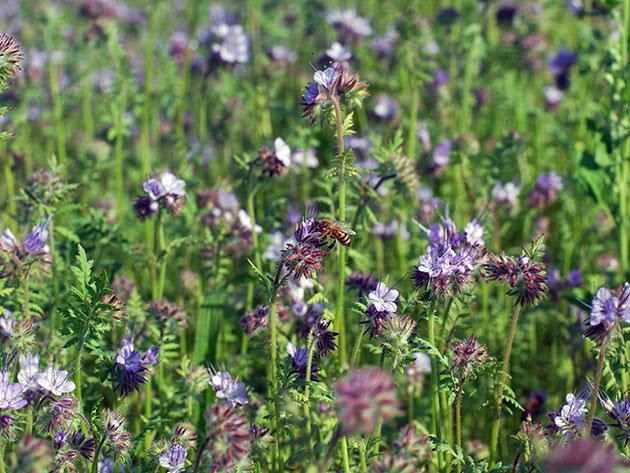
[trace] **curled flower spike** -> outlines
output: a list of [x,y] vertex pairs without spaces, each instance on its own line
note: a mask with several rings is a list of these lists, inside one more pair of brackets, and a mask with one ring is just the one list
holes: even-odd
[[14,37],[3,32],[0,36],[0,81],[5,82],[15,75],[17,71],[22,69],[22,63],[25,58],[23,53],[19,45],[16,41]]
[[251,445],[251,439],[249,427],[246,416],[238,414],[239,413],[225,403],[222,403],[214,406],[211,406],[206,414],[208,430],[208,438],[205,444],[213,465],[212,469],[204,471],[232,471],[232,469],[250,449]]

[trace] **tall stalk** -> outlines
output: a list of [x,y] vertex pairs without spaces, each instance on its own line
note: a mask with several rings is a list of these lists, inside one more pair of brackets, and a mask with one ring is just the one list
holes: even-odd
[[598,399],[599,387],[600,386],[605,356],[608,340],[603,342],[600,351],[595,381],[593,388],[593,392],[591,402],[587,423],[587,427],[584,433],[584,435],[588,437],[590,434]]
[[[344,285],[345,263],[345,246],[339,244],[339,272],[336,313],[335,318],[335,327],[339,334],[338,343],[339,360],[342,367],[346,365],[347,361],[346,354],[346,339],[344,313]],[[336,120],[338,148],[339,166],[338,170],[339,184],[338,220],[345,221],[345,160],[343,156],[344,150],[344,140],[343,119],[339,101],[335,96],[331,98],[334,107]]]
[[51,59],[49,69],[49,77],[51,97],[56,126],[57,150],[58,159],[60,163],[64,163],[66,159],[65,130],[65,124],[63,121],[63,112],[59,90],[58,70],[58,66],[54,60]]
[[[438,387],[439,383],[439,375],[436,356],[434,354],[431,358],[431,395],[432,417],[432,433],[436,438],[441,439],[441,433],[440,407]],[[429,308],[427,326],[428,324],[428,339],[430,344],[435,348],[435,332],[434,328],[435,322],[435,313],[436,301],[434,297]],[[443,457],[441,452],[437,452],[438,464],[438,471],[441,472],[442,470]]]
[[311,332],[309,335],[308,344],[308,351],[305,381],[305,392],[304,413],[307,422],[306,427],[306,432],[309,443],[309,450],[314,461],[314,451],[313,440],[311,434],[311,424],[310,401],[310,387],[312,363],[314,351],[316,344]]
[[502,372],[500,373],[496,388],[496,409],[492,424],[491,437],[489,468],[492,468],[496,462],[497,454],[497,447],[500,427],[500,423],[502,407],[502,400],[504,389],[504,385],[507,381],[509,370],[511,352],[521,307],[521,303],[516,303],[514,306],[508,338],[503,361]]
[[[463,387],[463,381],[458,388],[456,396],[456,445],[460,450],[462,447],[461,422],[461,402]],[[457,463],[457,473],[461,473],[462,470],[461,463]]]
[[160,209],[155,223],[154,236],[155,240],[154,245],[154,250],[156,258],[161,256],[162,260],[159,265],[159,276],[156,296],[158,300],[162,299],[164,290],[166,271],[166,255],[161,255],[165,248],[165,241],[162,217],[162,212]]
[[281,285],[280,281],[283,265],[282,261],[278,267],[273,283],[269,312],[270,334],[271,365],[272,395],[272,425],[274,433],[274,440],[273,444],[272,457],[274,465],[273,471],[280,471],[279,455],[280,419],[277,365],[277,305],[278,291]]

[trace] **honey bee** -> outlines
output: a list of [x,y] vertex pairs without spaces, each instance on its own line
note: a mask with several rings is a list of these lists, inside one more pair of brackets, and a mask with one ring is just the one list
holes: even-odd
[[[330,219],[323,218],[316,221],[316,230],[324,237],[329,237],[337,241],[344,246],[348,247],[351,241],[349,236],[357,234],[351,230],[350,226],[347,222],[342,222]],[[334,241],[330,248],[334,247]]]

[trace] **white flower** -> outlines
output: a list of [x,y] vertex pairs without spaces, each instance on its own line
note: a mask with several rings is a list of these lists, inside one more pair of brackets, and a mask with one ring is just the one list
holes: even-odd
[[352,53],[345,47],[338,42],[333,42],[330,47],[325,51],[326,55],[334,61],[337,62],[349,61],[352,57]]
[[290,165],[291,152],[290,148],[282,138],[277,137],[274,142],[274,146],[275,152],[277,159],[281,161],[284,166],[287,167]]
[[330,67],[322,71],[316,71],[313,78],[315,82],[328,91],[330,89],[335,81],[337,76],[337,72],[334,67]]
[[18,381],[27,389],[35,389],[38,385],[38,377],[40,373],[39,367],[40,359],[39,355],[28,354],[19,356],[20,370],[18,374]]
[[[241,226],[250,231],[252,231],[252,222],[251,218],[247,212],[242,209],[240,209],[238,213],[239,221]],[[255,229],[256,233],[258,233],[262,232],[262,227],[256,224]]]
[[6,228],[0,236],[0,250],[10,253],[19,250],[19,243],[13,234],[10,229]]
[[215,390],[217,398],[225,399],[230,406],[233,407],[238,404],[248,404],[248,398],[244,383],[232,378],[228,371],[222,371],[214,372],[211,370],[210,375],[211,373],[210,383]]
[[68,380],[69,376],[68,372],[64,370],[57,370],[50,366],[38,376],[37,381],[38,385],[43,389],[51,392],[52,394],[57,396],[74,391],[76,386],[74,382]]
[[381,312],[394,313],[397,309],[396,301],[399,295],[399,291],[395,289],[391,289],[383,283],[379,282],[377,285],[376,290],[369,293],[368,298],[369,301],[376,311]]

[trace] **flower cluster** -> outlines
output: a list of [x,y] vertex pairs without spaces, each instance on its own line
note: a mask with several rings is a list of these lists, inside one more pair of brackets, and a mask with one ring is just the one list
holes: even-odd
[[355,435],[361,433],[367,435],[373,434],[379,421],[387,422],[400,414],[399,402],[391,374],[377,369],[365,369],[358,371],[354,371],[347,380],[340,380],[336,386],[336,408],[341,429],[346,435]]
[[133,338],[127,338],[122,340],[121,347],[121,351],[116,354],[115,361],[111,369],[111,377],[114,389],[120,396],[125,396],[135,391],[139,390],[146,381],[146,377],[151,366],[158,364],[160,360],[158,357],[160,350],[156,345],[151,347],[143,354],[134,348],[134,343]]
[[456,225],[450,218],[448,212],[448,207],[445,207],[445,215],[442,219],[442,223],[434,224],[428,228],[421,226],[422,230],[426,233],[429,239],[429,246],[425,255],[420,256],[418,264],[412,274],[417,289],[427,288],[434,297],[443,298],[461,294],[467,292],[469,284],[472,279],[474,271],[486,254],[483,241],[484,229],[480,220],[474,219],[466,225],[463,232],[458,232]]
[[308,84],[302,97],[303,116],[310,119],[311,123],[315,123],[320,116],[322,111],[330,109],[331,100],[342,101],[347,104],[352,108],[360,106],[363,99],[369,95],[367,91],[367,83],[360,81],[358,75],[347,66],[343,64],[337,63],[333,66],[329,67],[322,71],[318,70],[314,73],[313,81]]
[[[50,249],[47,243],[49,236],[48,228],[52,220],[52,215],[45,220],[35,225],[22,244],[16,238],[9,228],[6,228],[0,236],[0,277],[6,277],[19,271],[26,271],[29,266],[35,262],[39,261],[45,265],[51,264]],[[12,263],[12,269],[7,268],[2,262],[5,258],[8,262]]]
[[562,190],[563,186],[562,178],[554,171],[538,176],[535,186],[528,194],[528,202],[530,208],[542,210],[556,201],[560,190]]
[[348,276],[345,280],[345,284],[348,289],[356,289],[358,292],[358,296],[362,297],[375,290],[379,281],[375,276],[361,272],[356,272]]
[[165,299],[150,301],[148,308],[149,313],[153,319],[157,321],[160,328],[165,331],[174,331],[179,334],[184,329],[188,327],[188,315],[184,310],[174,303],[172,303]]
[[475,337],[471,336],[467,341],[457,340],[453,342],[451,350],[452,355],[449,365],[449,369],[454,376],[462,382],[478,371],[485,362],[489,360],[488,354],[485,346],[479,343]]
[[260,150],[256,159],[249,162],[249,167],[260,167],[262,174],[270,178],[274,176],[280,176],[285,168],[289,167],[291,163],[291,151],[289,147],[282,138],[278,137],[274,142],[274,150],[272,151],[266,147]]
[[22,69],[22,63],[24,60],[24,55],[19,45],[16,41],[13,36],[5,33],[0,34],[0,93],[3,89],[4,84],[7,84],[11,77],[15,76],[16,72]]
[[259,328],[267,327],[269,322],[269,311],[267,307],[263,306],[259,306],[255,309],[246,311],[244,315],[240,319],[240,324],[244,333],[251,337]]
[[211,406],[206,414],[207,421],[208,435],[206,445],[207,450],[211,457],[212,467],[210,470],[206,469],[203,471],[231,471],[234,467],[248,452],[251,446],[251,440],[250,431],[246,416],[239,414],[225,402],[217,405]]
[[526,305],[534,305],[540,302],[549,290],[546,284],[545,265],[537,261],[539,246],[543,244],[540,242],[535,244],[533,250],[529,253],[524,250],[518,259],[505,256],[505,254],[497,255],[489,255],[487,262],[483,264],[484,274],[487,280],[496,280],[502,283],[507,281],[511,288],[508,294],[515,296],[517,304]]
[[147,195],[137,197],[134,204],[134,209],[138,218],[142,221],[154,214],[157,214],[161,208],[167,209],[172,215],[177,215],[181,212],[186,200],[185,182],[177,177],[169,171],[165,171],[156,175],[143,183],[143,189]]
[[302,220],[296,227],[294,233],[295,243],[288,243],[281,253],[281,262],[288,273],[295,281],[299,281],[303,278],[310,279],[315,272],[323,270],[323,262],[328,253],[323,247],[326,243],[325,239],[319,230],[318,220],[316,218],[318,210],[317,204],[311,212],[310,216]]
[[[290,342],[287,346],[287,350],[291,363],[291,373],[296,375],[302,379],[306,379],[306,377],[308,366],[308,350],[305,348],[298,348]],[[311,365],[310,380],[314,381],[318,381],[319,379],[316,373],[319,369],[315,361],[311,361]]]
[[307,308],[304,314],[297,319],[296,329],[301,339],[308,340],[310,336],[315,344],[315,355],[318,360],[331,354],[336,348],[335,338],[339,335],[337,332],[329,330],[330,325],[330,321],[325,319],[320,315],[323,308],[317,304],[313,304]]

